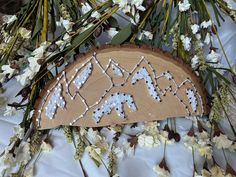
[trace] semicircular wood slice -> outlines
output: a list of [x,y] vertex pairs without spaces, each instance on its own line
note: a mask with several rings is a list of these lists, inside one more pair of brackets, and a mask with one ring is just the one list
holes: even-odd
[[91,127],[108,126],[106,125],[131,123],[143,121],[160,120],[170,117],[180,117],[196,115],[202,116],[209,113],[206,96],[204,92],[204,88],[201,82],[188,66],[166,54],[146,48],[141,48],[130,45],[125,46],[108,46],[78,57],[76,61],[59,74],[56,79],[52,80],[42,92],[35,106],[34,121],[38,128],[43,129],[52,128],[61,125],[67,125]]

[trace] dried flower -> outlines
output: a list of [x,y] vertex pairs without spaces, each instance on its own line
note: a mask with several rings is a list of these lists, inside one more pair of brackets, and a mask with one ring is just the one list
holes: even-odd
[[130,143],[126,141],[124,141],[121,146],[115,148],[114,151],[115,154],[118,159],[124,159],[122,158],[127,157],[133,154],[134,150],[134,147],[131,147]]
[[180,13],[181,12],[183,12],[189,10],[189,9],[191,5],[188,0],[182,0],[182,3],[181,0],[178,4]]
[[23,39],[30,39],[31,35],[31,31],[26,29],[27,28],[20,27],[19,29],[19,33]]
[[52,146],[47,142],[43,141],[41,145],[41,147],[40,147],[43,152],[50,152],[52,150]]
[[191,29],[193,34],[196,34],[199,30],[199,25],[195,24],[193,25],[191,25]]
[[213,137],[212,142],[215,143],[216,147],[219,149],[226,148],[230,148],[233,143],[232,141],[228,139],[226,135],[220,133],[220,135],[218,136]]
[[92,7],[86,2],[84,3],[82,3],[81,12],[83,14],[85,14],[91,10],[92,10]]
[[158,165],[154,167],[153,168],[154,172],[156,173],[158,177],[169,177],[170,175],[169,171],[167,170],[164,169],[166,168],[162,168]]
[[201,28],[207,28],[211,26],[212,25],[212,21],[210,20],[208,21],[203,21],[200,25]]
[[215,63],[219,62],[219,59],[220,55],[213,50],[212,49],[208,55],[207,55],[206,59],[208,62],[212,62]]
[[1,69],[2,69],[3,72],[1,72],[5,75],[9,74],[8,75],[8,78],[11,78],[17,71],[17,70],[13,68],[12,69],[10,65],[2,65]]
[[199,66],[199,59],[197,55],[193,55],[195,56],[191,59],[191,66],[194,70],[195,69]]
[[110,29],[105,32],[107,32],[109,37],[112,39],[118,32],[116,29],[117,28],[108,28]]
[[132,0],[131,3],[131,5],[136,7],[137,9],[141,11],[145,11],[146,9],[143,5],[142,7],[143,1],[144,0]]
[[191,38],[187,37],[188,36],[181,35],[180,38],[182,42],[183,46],[186,51],[190,51],[191,47]]

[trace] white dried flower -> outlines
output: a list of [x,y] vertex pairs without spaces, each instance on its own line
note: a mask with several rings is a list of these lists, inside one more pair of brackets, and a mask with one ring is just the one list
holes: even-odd
[[108,34],[109,38],[111,38],[111,39],[119,32],[115,29],[117,28],[108,28],[110,29],[106,31]]
[[206,59],[209,63],[210,62],[218,63],[219,61],[220,54],[216,53],[214,50],[210,50],[212,51],[207,55]]
[[67,32],[71,32],[72,31],[72,27],[74,24],[75,23],[68,20],[64,20],[61,16],[60,21],[57,21],[56,24],[58,26],[63,26],[66,30]]
[[126,8],[128,3],[128,0],[113,0],[113,2],[114,4],[118,4],[121,9]]
[[212,21],[210,20],[208,21],[203,21],[200,25],[201,28],[207,28],[211,26],[212,25]]
[[20,27],[19,30],[19,34],[20,34],[22,38],[26,39],[30,39],[31,35],[31,31],[26,29],[27,28]]
[[16,108],[10,106],[6,106],[6,109],[4,113],[4,116],[12,116],[16,114]]
[[24,133],[25,135],[24,131],[26,130],[19,125],[15,126],[13,129],[14,135],[20,139],[23,139],[24,137]]
[[99,12],[95,11],[91,14],[91,17],[93,17],[97,19],[101,17],[101,14]]
[[4,15],[2,18],[4,23],[8,24],[7,25],[11,24],[18,19],[16,15]]
[[194,70],[195,69],[199,66],[199,59],[197,55],[193,55],[195,56],[191,59],[191,66]]
[[22,176],[27,177],[33,177],[34,175],[34,167],[32,165],[28,167],[24,170],[24,175]]
[[44,141],[43,141],[40,147],[43,152],[50,152],[52,150],[52,146],[48,143]]
[[191,29],[193,34],[196,34],[199,30],[200,26],[199,28],[199,25],[195,24],[193,25],[191,25]]
[[183,46],[186,51],[190,51],[191,47],[191,38],[183,35],[181,35],[180,38],[182,42]]
[[8,77],[11,78],[17,71],[17,70],[10,67],[10,65],[2,65],[1,69],[2,69],[3,72],[1,72],[5,75],[9,74],[8,75]]
[[129,142],[125,141],[120,147],[116,147],[114,150],[114,152],[117,157],[117,158],[122,159],[125,157],[127,157],[133,154],[134,150],[134,147],[131,147]]
[[156,137],[149,135],[142,134],[138,136],[138,144],[142,147],[147,147],[149,148],[156,147],[160,145],[160,141],[156,138],[158,137]]
[[213,137],[212,142],[215,143],[216,147],[219,149],[225,148],[223,149],[227,148],[231,148],[230,147],[233,143],[232,141],[228,139],[226,135],[222,134],[219,135],[221,136],[217,136]]
[[83,14],[85,14],[91,10],[92,10],[92,7],[86,2],[84,3],[82,3],[81,12]]
[[16,76],[16,80],[23,86],[25,86],[29,84],[30,83],[30,79],[31,81],[35,75],[35,72],[30,69],[31,68],[26,68],[24,71],[24,73],[20,75]]
[[209,45],[211,41],[211,38],[209,33],[207,33],[204,41],[205,44]]
[[181,12],[183,12],[189,10],[189,9],[191,5],[188,0],[183,0],[178,3],[180,13]]
[[137,9],[141,11],[145,11],[146,9],[143,5],[142,7],[143,1],[144,0],[132,0],[131,3],[131,5],[136,7]]
[[162,168],[158,165],[156,166],[154,166],[153,169],[155,173],[156,173],[158,177],[170,177],[170,175],[169,171],[168,171],[163,168]]
[[19,146],[19,147],[16,148],[14,152],[16,155],[16,161],[18,164],[22,164],[26,165],[29,161],[31,159],[30,148],[30,144],[27,142],[23,141]]
[[173,139],[169,140],[168,136],[168,132],[163,130],[162,129],[158,135],[158,140],[159,138],[160,142],[168,144],[172,144],[176,141]]
[[185,135],[183,139],[184,141],[184,145],[190,149],[191,151],[192,147],[194,147],[196,144],[196,140],[194,136],[191,136]]
[[144,38],[149,39],[147,40],[152,40],[153,39],[153,35],[150,31],[146,31],[144,30],[138,35],[138,39],[141,40]]

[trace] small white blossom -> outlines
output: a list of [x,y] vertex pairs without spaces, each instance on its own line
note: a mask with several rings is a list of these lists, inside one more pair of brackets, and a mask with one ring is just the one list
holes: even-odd
[[84,3],[82,3],[81,12],[83,14],[85,14],[91,10],[92,10],[92,7],[86,2]]
[[27,28],[20,27],[19,30],[19,34],[20,34],[22,38],[26,39],[30,39],[31,35],[31,31],[26,29]]
[[50,152],[52,150],[52,146],[48,143],[44,141],[43,141],[40,147],[42,148],[40,149],[44,152]]
[[193,25],[191,25],[191,29],[193,34],[196,34],[199,30],[199,25],[195,24]]
[[108,35],[111,39],[119,32],[115,29],[117,28],[109,28],[109,30],[107,30]]
[[193,136],[192,136],[185,135],[183,139],[184,141],[184,145],[190,149],[191,151],[192,147],[194,147],[196,143],[195,137]]
[[142,147],[147,147],[149,148],[156,147],[160,145],[160,141],[156,138],[158,137],[154,137],[150,135],[149,135],[142,134],[138,136],[138,144]]
[[1,18],[3,18],[3,22],[7,24],[8,25],[12,23],[18,19],[16,15],[5,15]]
[[114,152],[117,157],[117,158],[122,159],[125,157],[127,157],[133,154],[134,150],[134,147],[131,147],[129,142],[125,141],[120,147],[116,147],[114,150]]
[[179,11],[182,12],[189,10],[189,9],[191,5],[188,0],[183,0],[178,3],[179,7]]
[[36,58],[40,59],[41,58],[42,58],[45,52],[45,51],[50,44],[49,42],[45,42],[41,43],[39,47],[34,50],[34,51],[30,54]]
[[214,142],[215,144],[218,149],[225,148],[229,148],[233,143],[232,141],[228,139],[226,135],[222,134],[219,135],[221,136],[215,136],[212,140],[213,144]]
[[91,15],[91,17],[93,17],[97,19],[101,17],[101,14],[96,11],[94,11]]
[[20,139],[23,139],[24,135],[24,131],[26,130],[19,125],[15,126],[13,129],[14,135]]
[[211,41],[211,38],[209,33],[207,33],[204,41],[205,44],[209,45]]
[[153,39],[153,35],[150,31],[146,31],[144,30],[138,35],[138,39],[141,40],[144,38],[149,39],[147,40],[152,40]]
[[1,72],[5,75],[9,74],[9,76],[7,77],[11,78],[17,71],[17,70],[10,67],[10,65],[2,65],[1,69],[2,69],[3,72]]
[[20,146],[16,148],[14,152],[16,155],[16,161],[18,164],[22,164],[21,163],[25,165],[28,163],[31,158],[30,148],[30,144],[27,142],[23,142],[25,141],[21,142]]
[[118,4],[121,9],[126,8],[127,4],[128,4],[128,0],[113,0],[114,5],[115,4]]
[[211,52],[207,55],[206,60],[209,62],[215,62],[215,63],[219,62],[219,59],[220,55],[213,50],[211,50]]
[[191,38],[187,37],[188,36],[181,35],[180,38],[182,42],[183,46],[186,51],[190,51],[191,47]]
[[96,146],[91,145],[93,146],[88,146],[85,148],[85,152],[88,152],[91,158],[96,161],[96,162],[101,163],[101,149],[96,147]]
[[153,169],[155,173],[156,173],[158,177],[170,177],[170,175],[169,171],[168,171],[163,168],[162,168],[158,165],[156,166],[154,166]]
[[24,171],[24,177],[33,177],[34,175],[34,167],[32,166],[27,167]]
[[201,28],[207,28],[211,26],[212,24],[211,20],[207,21],[203,21],[200,25]]
[[195,56],[191,59],[191,66],[194,70],[195,69],[199,66],[199,59],[197,55],[193,55]]
[[16,80],[23,86],[25,86],[29,84],[30,82],[30,80],[32,80],[36,73],[29,68],[26,68],[24,71],[24,73],[20,75],[16,76]]
[[70,22],[69,20],[64,20],[61,16],[60,21],[57,21],[56,24],[58,26],[63,26],[66,30],[67,32],[71,32],[72,31],[72,27],[74,24],[74,22]]
[[135,6],[138,10],[143,11],[147,10],[146,9],[143,5],[142,7],[143,1],[144,0],[132,0],[131,3],[131,5]]
[[170,144],[172,144],[176,141],[173,139],[169,140],[168,136],[168,132],[163,130],[162,129],[158,135],[159,140],[163,143]]
[[4,116],[12,116],[16,114],[16,108],[10,106],[6,106],[6,109],[4,113]]

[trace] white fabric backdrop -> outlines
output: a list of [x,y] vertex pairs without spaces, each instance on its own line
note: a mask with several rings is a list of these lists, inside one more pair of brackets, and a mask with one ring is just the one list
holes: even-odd
[[[62,131],[54,130],[53,129],[51,137],[53,149],[50,153],[43,153],[36,163],[35,172],[35,177],[83,177],[82,171],[79,162],[74,160],[74,149],[73,144],[68,144],[65,139]],[[136,148],[135,155],[118,162],[117,173],[122,177],[154,177],[156,176],[152,169],[154,165],[158,164],[161,160],[163,156],[163,146],[150,149],[146,149],[138,147]],[[166,151],[166,161],[171,170],[171,176],[176,177],[192,177],[193,164],[192,163],[192,153],[180,142],[173,145],[168,145]],[[219,34],[226,52],[232,65],[236,63],[236,25],[230,19],[225,17],[226,22],[222,23],[222,27],[218,27]],[[13,117],[0,117],[0,152],[2,152],[9,142],[9,138],[13,135],[13,127],[23,118],[23,113],[18,113]],[[106,169],[102,165],[98,169],[86,153],[82,159],[82,163],[89,177],[104,177],[108,176]],[[17,101],[14,97],[21,86],[14,80],[12,80],[4,86],[7,90],[4,95],[11,101]],[[191,121],[182,119],[177,121],[177,129],[181,134],[186,133],[191,125]],[[236,154],[226,152],[229,162],[236,171]],[[217,156],[216,161],[225,166],[225,161],[222,152],[215,150],[214,152]],[[227,67],[227,64],[222,54],[222,64]],[[225,131],[232,135],[231,129],[225,129]],[[201,159],[196,159],[199,167],[201,164]],[[226,124],[221,127],[230,127]],[[215,40],[216,44],[217,40]]]

